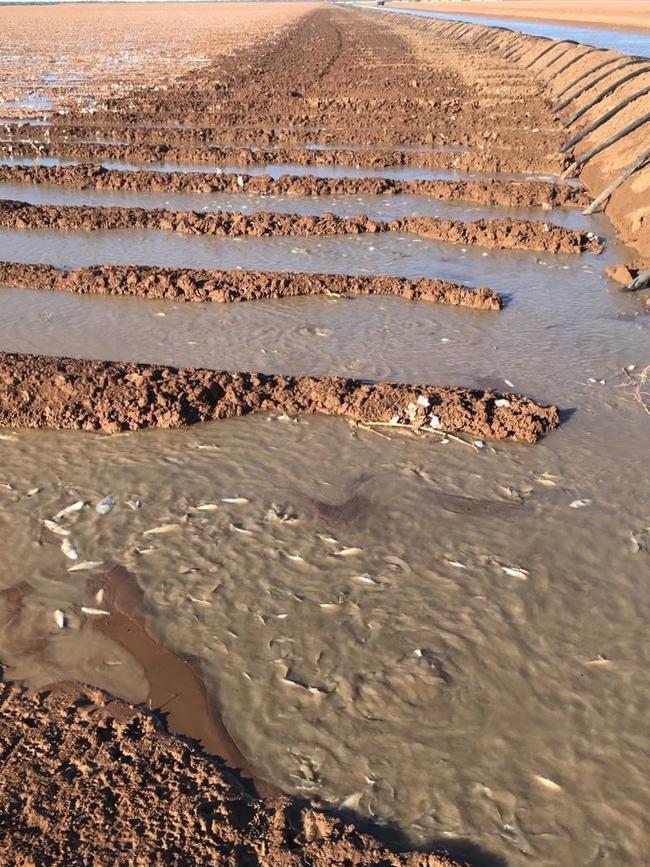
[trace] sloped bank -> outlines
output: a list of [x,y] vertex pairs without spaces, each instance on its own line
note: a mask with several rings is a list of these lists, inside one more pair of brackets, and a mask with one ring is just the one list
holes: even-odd
[[502,396],[490,391],[430,385],[370,384],[342,377],[295,377],[253,373],[171,368],[162,366],[0,353],[0,427],[98,430],[109,433],[153,427],[178,428],[199,422],[243,416],[252,412],[275,412],[293,414],[320,414],[345,417],[360,423],[399,423],[402,427],[465,433],[480,438],[517,440],[531,443],[560,424],[557,407],[541,405],[528,398],[510,394]]
[[163,268],[143,266],[121,266],[99,265],[71,270],[61,269],[48,265],[0,262],[0,286],[89,294],[115,295],[179,301],[224,303],[325,294],[370,294],[397,296],[408,300],[427,301],[486,310],[500,310],[503,306],[502,295],[482,286],[472,290],[460,284],[438,279],[416,278],[412,279],[375,275],[361,275],[319,274],[238,270],[225,271]]

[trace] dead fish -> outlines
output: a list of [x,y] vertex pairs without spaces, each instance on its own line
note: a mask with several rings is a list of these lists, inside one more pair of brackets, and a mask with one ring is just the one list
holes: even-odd
[[86,614],[90,616],[110,616],[110,612],[108,610],[85,606],[81,606],[81,611]]
[[86,502],[80,500],[62,509],[57,513],[53,517],[54,520],[57,520],[71,514],[81,510],[84,506]]
[[551,779],[538,775],[533,774],[533,779],[539,784],[548,790],[554,792],[558,792],[562,791],[562,787]]
[[142,504],[140,500],[136,499],[126,500],[126,505],[130,507],[131,509],[136,510],[140,509]]
[[466,565],[459,561],[455,560],[448,560],[449,565],[450,565],[455,568],[466,569]]
[[115,501],[112,496],[108,495],[95,505],[95,509],[98,514],[102,516],[108,514],[112,510],[115,505]]
[[244,535],[253,535],[253,532],[242,527],[234,524],[230,522],[229,527],[232,531],[234,531]]
[[296,554],[291,554],[284,552],[283,551],[284,556],[288,559],[292,561],[299,562],[304,562],[304,558],[300,555]]
[[62,539],[60,547],[64,555],[70,559],[75,560],[78,558],[78,552],[76,548],[69,538],[66,537]]
[[157,526],[144,531],[142,535],[150,535],[165,534],[176,530],[181,529],[181,525],[177,524],[166,524]]
[[40,492],[41,489],[38,487],[36,487],[31,489],[26,492],[26,496],[31,497],[35,495]]
[[594,667],[599,667],[607,669],[612,669],[616,667],[616,664],[611,660],[599,654],[597,654],[595,658],[590,660],[585,661],[583,664],[587,666]]
[[206,511],[215,511],[220,507],[214,503],[204,503],[197,506],[197,510]]
[[42,522],[45,527],[51,532],[59,536],[66,537],[70,535],[70,531],[67,529],[61,526],[55,521],[48,519],[43,519]]
[[504,573],[511,577],[519,578],[522,580],[526,580],[529,574],[527,570],[517,567],[503,566],[502,564],[501,568]]
[[583,508],[591,504],[592,500],[590,499],[576,499],[569,504],[569,508],[576,509]]
[[188,593],[187,598],[194,603],[209,606],[213,605],[211,601],[195,597]]
[[56,609],[53,614],[56,625],[60,628],[65,628],[66,624],[66,617],[63,611],[59,609]]
[[334,555],[344,557],[351,556],[355,556],[363,553],[363,549],[358,547],[347,547],[335,552],[334,551]]
[[14,434],[10,434],[0,433],[0,440],[8,442],[18,442],[18,437]]
[[339,810],[356,810],[359,808],[361,799],[363,796],[363,792],[356,792],[351,794],[344,799],[339,806]]
[[353,576],[353,580],[359,581],[359,582],[372,585],[378,585],[381,583],[373,579],[370,575],[366,574],[359,575]]
[[83,561],[67,568],[67,572],[87,571],[94,570],[103,566],[104,565],[102,561]]
[[242,505],[248,503],[249,501],[248,499],[241,497],[225,497],[220,499],[222,500],[220,501],[231,504]]
[[324,541],[333,544],[338,544],[338,540],[334,537],[319,533],[318,535],[317,533],[318,538],[319,538]]

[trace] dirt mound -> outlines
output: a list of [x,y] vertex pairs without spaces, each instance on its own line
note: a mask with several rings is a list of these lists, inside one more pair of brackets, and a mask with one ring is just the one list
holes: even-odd
[[[495,172],[504,171],[527,171],[530,165],[529,160],[515,155],[508,149],[492,148],[490,152],[476,151],[451,152],[445,151],[355,150],[284,147],[273,148],[201,147],[146,144],[111,144],[95,142],[64,142],[36,143],[17,141],[10,143],[0,142],[0,155],[16,157],[53,157],[66,160],[91,161],[96,163],[107,161],[131,162],[144,165],[159,162],[243,166],[260,166],[272,164],[294,164],[306,166],[339,166],[375,168],[409,167],[413,168]],[[567,161],[557,158],[554,167],[558,172]]]
[[586,207],[592,200],[585,191],[567,184],[538,181],[472,180],[468,181],[415,179],[403,180],[375,177],[346,177],[326,178],[313,175],[283,175],[275,179],[269,175],[256,175],[209,172],[151,171],[136,172],[111,169],[89,164],[76,166],[0,166],[0,183],[53,184],[81,190],[116,190],[213,193],[221,192],[266,195],[321,196],[355,195],[392,195],[403,194],[435,197],[439,199],[471,201],[491,206],[532,207]]
[[0,262],[0,285],[88,294],[125,295],[144,298],[202,302],[206,301],[223,303],[322,294],[373,294],[397,296],[410,300],[429,301],[486,310],[500,310],[503,305],[502,296],[488,288],[469,289],[463,285],[442,280],[419,278],[414,279],[369,275],[350,276],[335,274],[319,274],[236,270],[226,271],[160,268],[141,266],[121,266],[99,265],[73,270],[58,269],[48,265],[27,265],[20,263]]
[[222,237],[321,236],[391,232],[414,233],[433,240],[461,244],[475,244],[489,248],[535,250],[567,254],[586,252],[599,253],[603,248],[601,241],[589,232],[570,229],[547,222],[511,219],[483,219],[471,222],[430,217],[410,217],[386,221],[374,220],[363,214],[350,218],[329,213],[319,216],[266,212],[243,213],[219,211],[210,213],[141,208],[34,205],[16,201],[0,200],[0,227],[36,230],[41,228],[92,231],[96,230],[134,228],[159,229],[194,235],[209,235]]
[[289,377],[258,373],[222,372],[199,369],[183,369],[139,364],[80,360],[0,353],[0,426],[12,428],[29,427],[71,428],[112,432],[150,427],[177,428],[198,422],[245,415],[251,412],[276,412],[292,414],[320,414],[342,416],[361,423],[397,423],[408,428],[463,432],[477,437],[532,442],[559,425],[559,410],[516,395],[501,396],[489,391],[426,385],[370,384],[342,377]]
[[411,853],[396,855],[346,822],[303,803],[280,797],[263,800],[249,793],[235,773],[200,752],[193,743],[167,736],[156,717],[87,686],[65,683],[34,693],[16,684],[0,683],[0,748],[5,759],[0,781],[0,836],[4,862],[21,867],[37,864],[150,864],[163,862],[170,865],[209,864],[267,867],[382,865],[386,867],[451,867],[452,862],[441,855]]

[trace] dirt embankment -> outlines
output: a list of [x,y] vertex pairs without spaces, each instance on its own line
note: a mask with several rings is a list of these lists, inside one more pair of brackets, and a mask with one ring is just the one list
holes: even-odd
[[494,57],[502,58],[514,75],[534,75],[540,84],[555,127],[561,131],[558,150],[569,163],[569,172],[578,175],[595,200],[593,207],[605,211],[623,242],[636,248],[641,258],[640,268],[650,260],[650,151],[647,143],[650,126],[650,58],[630,58],[615,51],[595,48],[562,40],[556,41],[477,24],[454,24],[444,20],[408,18],[388,12],[384,17],[398,28],[414,28],[433,39],[455,43],[468,59],[473,57],[477,64],[490,65]]
[[160,862],[177,867],[190,864],[253,865],[260,867],[356,867],[376,865],[387,867],[453,867],[444,855],[417,853],[394,854],[344,820],[283,796],[261,799],[251,794],[236,774],[201,752],[193,742],[168,736],[155,716],[92,688],[66,682],[34,693],[19,684],[0,683],[0,751],[4,758],[0,784],[0,842],[6,863],[22,867],[30,865],[113,864],[151,864]]
[[310,175],[283,175],[277,178],[265,175],[218,173],[146,171],[139,172],[110,169],[89,164],[77,166],[0,166],[0,184],[48,184],[83,190],[107,190],[216,193],[221,192],[272,195],[312,196],[365,195],[395,195],[402,194],[428,196],[444,200],[464,200],[492,206],[529,207],[586,207],[591,201],[590,196],[580,188],[563,183],[541,181],[473,180],[466,181],[413,179],[405,180],[374,177],[337,177],[327,178]]
[[423,385],[368,384],[342,377],[288,377],[257,373],[223,372],[201,369],[179,369],[151,365],[56,358],[0,353],[0,426],[12,428],[26,427],[98,430],[112,432],[150,427],[176,428],[203,421],[241,416],[253,412],[276,412],[292,414],[320,414],[342,416],[361,423],[396,422],[407,427],[460,432],[487,439],[515,439],[531,443],[560,424],[558,410],[517,395],[500,396],[490,391]]
[[537,250],[563,254],[598,253],[604,249],[601,241],[591,233],[566,228],[546,222],[508,219],[482,220],[467,222],[429,217],[404,218],[387,221],[373,220],[363,214],[350,219],[330,214],[317,216],[268,212],[240,213],[219,211],[211,213],[116,207],[97,208],[80,206],[33,205],[9,200],[0,201],[0,227],[21,229],[57,229],[90,231],[112,229],[159,229],[194,235],[209,235],[222,237],[323,236],[392,232],[414,233],[432,240],[461,244],[475,244],[489,248],[504,249]]
[[481,287],[474,289],[444,280],[419,278],[413,279],[374,275],[358,275],[320,274],[234,270],[227,271],[161,268],[142,266],[121,266],[99,265],[73,270],[58,269],[48,265],[35,265],[0,261],[0,286],[72,292],[82,294],[116,295],[189,302],[210,302],[223,303],[326,294],[369,294],[397,296],[409,300],[434,302],[485,310],[500,310],[503,306],[502,296],[489,288]]

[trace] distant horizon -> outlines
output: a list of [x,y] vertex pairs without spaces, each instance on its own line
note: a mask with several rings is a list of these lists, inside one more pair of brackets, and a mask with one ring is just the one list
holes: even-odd
[[80,5],[117,4],[160,3],[242,3],[285,2],[300,2],[300,0],[0,0],[0,7],[12,5],[71,5],[75,4]]

